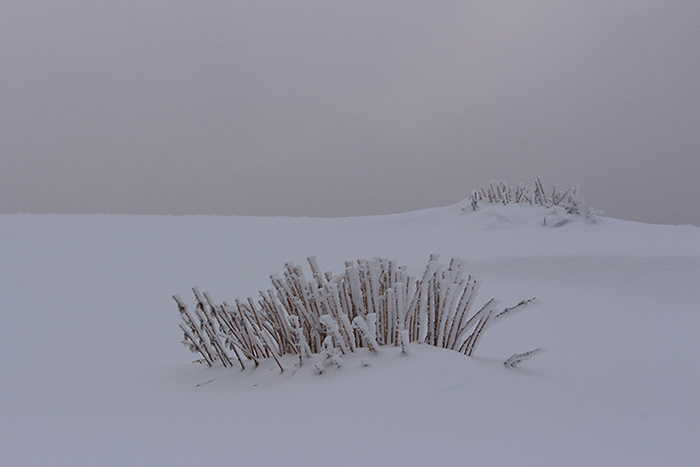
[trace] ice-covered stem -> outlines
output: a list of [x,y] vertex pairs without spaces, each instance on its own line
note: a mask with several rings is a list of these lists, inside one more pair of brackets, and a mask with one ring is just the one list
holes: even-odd
[[426,343],[428,339],[429,326],[433,318],[432,314],[429,309],[429,291],[431,283],[440,265],[438,264],[439,255],[432,254],[421,279],[418,284],[418,288],[413,300],[414,306],[413,311],[415,315],[414,325],[415,329],[414,335],[416,340],[422,343]]
[[504,365],[508,368],[514,368],[518,365],[523,361],[530,359],[536,355],[544,352],[545,350],[541,348],[538,348],[522,353],[516,353],[504,361]]
[[295,336],[296,346],[296,352],[299,356],[300,364],[303,363],[303,358],[310,358],[311,352],[307,341],[304,334],[304,331],[300,324],[298,316],[294,315],[289,315],[287,318],[290,326]]
[[313,369],[317,374],[322,374],[329,363],[331,363],[340,369],[341,364],[341,358],[339,350],[334,347],[332,336],[327,336],[323,343],[320,354],[321,358],[314,366]]
[[326,314],[320,317],[320,322],[324,325],[327,335],[332,338],[334,342],[340,349],[343,354],[347,354],[349,351],[349,346],[344,338],[341,334],[338,324],[335,320],[331,315]]
[[494,317],[494,323],[499,321],[516,311],[520,311],[533,305],[537,303],[536,297],[532,297],[532,298],[524,300],[515,305],[511,307],[506,308]]
[[464,331],[468,330],[474,323],[475,325],[473,331],[458,350],[468,356],[472,356],[475,348],[483,334],[492,323],[494,312],[494,308],[498,303],[496,299],[491,299],[471,318],[465,323]]
[[364,317],[360,316],[356,316],[352,323],[354,328],[358,330],[367,344],[368,348],[373,352],[378,352],[379,346],[373,333],[370,329],[372,325],[373,320],[368,316]]
[[547,207],[549,203],[546,195],[542,179],[539,175],[535,181],[533,204],[540,206]]
[[190,351],[199,353],[208,366],[212,366],[214,359],[212,351],[207,346],[206,341],[200,332],[200,328],[197,324],[197,320],[193,319],[188,310],[186,304],[180,299],[179,295],[174,295],[173,298],[177,303],[180,314],[184,322],[179,325],[184,333],[184,339],[183,343],[189,347]]

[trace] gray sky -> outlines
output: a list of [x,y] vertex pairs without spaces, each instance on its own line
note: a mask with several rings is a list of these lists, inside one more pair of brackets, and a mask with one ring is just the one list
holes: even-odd
[[700,4],[697,0],[447,1],[382,0],[322,1],[63,0],[59,1],[3,0],[0,13],[0,214],[18,212],[342,216],[390,213],[453,204],[494,179],[530,183],[540,174],[547,184],[580,184],[584,200],[614,217],[650,222],[700,225]]

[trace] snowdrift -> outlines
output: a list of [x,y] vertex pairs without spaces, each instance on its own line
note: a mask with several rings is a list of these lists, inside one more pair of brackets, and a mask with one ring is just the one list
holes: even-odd
[[[700,293],[700,228],[633,223],[602,217],[595,225],[584,221],[545,222],[561,214],[550,209],[525,205],[483,205],[473,213],[463,204],[397,215],[336,219],[221,217],[18,215],[0,216],[0,457],[4,466],[172,465],[418,465],[683,466],[699,464],[700,414]],[[349,258],[392,257],[418,276],[432,253],[466,259],[465,269],[481,282],[480,295],[512,303],[536,295],[540,304],[491,328],[473,357],[425,345],[410,344],[404,356],[400,347],[383,347],[377,356],[363,350],[343,358],[343,365],[318,375],[304,367],[280,374],[274,361],[264,360],[257,369],[198,365],[180,343],[179,314],[171,296],[198,286],[219,301],[249,296],[264,288],[287,260],[300,264],[315,255],[324,270],[340,270]],[[514,351],[537,348],[549,350],[511,370],[502,364]]]

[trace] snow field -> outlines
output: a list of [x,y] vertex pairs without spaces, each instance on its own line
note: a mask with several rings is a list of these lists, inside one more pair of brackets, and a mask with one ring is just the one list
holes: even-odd
[[[689,226],[657,226],[603,218],[597,226],[577,221],[556,229],[541,225],[547,210],[530,206],[484,206],[474,213],[462,212],[460,205],[389,216],[337,219],[215,217],[0,215],[0,456],[5,466],[158,465],[379,465],[594,465],[679,466],[698,465],[700,430],[700,333],[700,228]],[[218,301],[249,297],[268,286],[270,274],[280,274],[286,260],[303,265],[305,257],[315,254],[323,270],[340,271],[346,259],[392,257],[418,276],[431,253],[467,259],[466,269],[481,282],[477,305],[495,296],[505,305],[536,295],[539,305],[512,316],[488,330],[473,358],[424,345],[411,344],[408,356],[385,346],[377,357],[362,352],[344,358],[340,367],[315,376],[307,366],[281,374],[272,360],[255,370],[211,368],[190,363],[193,356],[180,343],[179,318],[172,294],[187,295],[195,285]],[[540,347],[548,350],[512,370],[502,364],[509,356]]]

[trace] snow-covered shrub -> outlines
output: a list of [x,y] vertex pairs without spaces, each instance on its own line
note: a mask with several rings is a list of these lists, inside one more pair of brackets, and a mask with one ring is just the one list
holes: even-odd
[[581,211],[584,203],[579,197],[579,185],[571,185],[566,191],[562,191],[558,185],[554,185],[551,195],[547,195],[541,176],[537,177],[533,187],[528,187],[521,183],[513,187],[502,181],[492,181],[488,187],[483,187],[470,195],[470,204],[473,211],[477,210],[480,202],[488,203],[511,204],[529,204],[542,207],[555,208],[562,214],[569,216],[581,216],[590,222],[596,222],[603,212],[590,208],[584,215]]
[[287,262],[282,277],[271,276],[272,288],[259,293],[259,299],[236,300],[234,305],[214,303],[208,294],[193,288],[196,304],[192,312],[178,295],[174,296],[183,320],[180,326],[184,334],[183,343],[201,356],[200,361],[210,366],[217,362],[227,367],[238,364],[245,369],[245,362],[252,362],[257,366],[259,359],[273,358],[283,372],[279,357],[289,354],[298,355],[301,364],[313,354],[320,354],[322,360],[314,366],[321,373],[328,363],[340,366],[340,356],[364,347],[376,353],[383,344],[404,347],[410,342],[419,342],[472,355],[480,339],[489,327],[513,312],[534,302],[534,298],[522,301],[511,308],[499,309],[497,300],[491,299],[472,314],[478,286],[477,280],[464,272],[464,261],[453,258],[446,267],[432,254],[421,279],[413,278],[393,260],[377,259],[346,262],[344,272],[338,275],[322,273],[314,256],[308,259],[314,280],[307,280],[301,267]]

